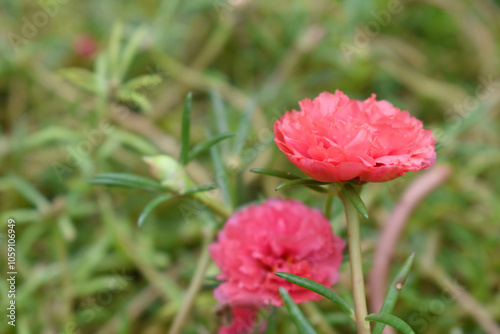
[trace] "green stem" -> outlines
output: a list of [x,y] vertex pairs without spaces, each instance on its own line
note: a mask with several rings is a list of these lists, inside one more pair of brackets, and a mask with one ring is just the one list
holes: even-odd
[[204,193],[195,193],[191,195],[188,195],[195,200],[203,204],[209,209],[216,214],[225,220],[229,218],[231,215],[231,211],[223,204],[222,203],[211,198],[206,194]]
[[205,235],[205,241],[202,247],[203,249],[200,257],[198,263],[194,277],[189,286],[184,298],[184,302],[176,315],[174,320],[168,332],[170,334],[177,334],[181,332],[183,326],[189,315],[190,311],[194,305],[197,295],[204,281],[206,271],[209,265],[211,259],[209,251],[209,245],[214,236],[214,231],[210,228]]
[[327,195],[325,205],[325,217],[329,220],[331,220],[332,212],[333,197],[334,198],[332,195]]
[[[185,322],[189,315],[189,312],[194,305],[198,293],[203,283],[205,274],[211,259],[209,251],[209,245],[215,234],[214,230],[210,228],[205,235],[202,254],[200,256],[194,277],[189,286],[183,304],[177,314],[168,332],[170,334],[178,334],[180,333]],[[231,211],[221,203],[211,198],[205,193],[193,193],[190,197],[203,204],[214,213],[225,220],[229,218],[231,214]]]
[[348,242],[352,282],[353,294],[355,310],[356,321],[355,323],[358,334],[370,334],[371,332],[369,322],[365,320],[367,313],[367,308],[363,274],[361,250],[359,214],[354,206],[344,193],[342,190],[340,197],[345,208],[348,233]]

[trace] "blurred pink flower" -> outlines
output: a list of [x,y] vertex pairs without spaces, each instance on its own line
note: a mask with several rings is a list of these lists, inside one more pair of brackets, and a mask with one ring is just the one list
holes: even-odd
[[305,99],[299,103],[301,111],[286,112],[274,125],[275,142],[293,164],[314,179],[325,182],[347,181],[356,178],[360,181],[385,182],[403,175],[407,172],[420,170],[432,166],[436,161],[435,142],[431,131],[424,129],[421,121],[411,116],[408,111],[402,111],[385,100],[377,101],[375,94],[364,101],[350,99],[338,89],[334,94],[323,92],[313,100]]
[[[258,310],[257,308],[234,307],[231,308],[232,316],[232,321],[230,325],[219,328],[218,334],[245,334],[253,331],[257,320]],[[259,329],[262,333],[265,329],[265,326]]]
[[[283,303],[278,290],[280,286],[285,287],[296,303],[321,299],[320,295],[291,283],[276,276],[275,272],[287,272],[311,279],[327,286],[334,284],[338,279],[338,269],[342,260],[342,253],[345,243],[341,238],[333,234],[329,221],[317,209],[312,209],[297,201],[276,199],[270,199],[259,205],[251,205],[234,214],[227,222],[218,235],[218,241],[210,245],[210,252],[221,272],[216,278],[225,281],[214,292],[215,297],[220,303],[235,307],[241,307],[257,309],[270,304],[280,307]],[[221,331],[218,333],[246,333],[254,328],[250,327],[245,330],[226,332]]]
[[83,58],[90,58],[94,55],[97,50],[97,44],[95,40],[92,36],[86,34],[82,34],[78,36],[74,43],[74,50],[77,55]]

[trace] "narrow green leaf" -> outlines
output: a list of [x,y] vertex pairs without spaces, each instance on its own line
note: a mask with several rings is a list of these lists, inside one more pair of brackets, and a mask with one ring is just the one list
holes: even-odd
[[186,190],[182,195],[186,195],[185,196],[200,192],[204,192],[216,189],[220,186],[214,184],[210,184],[208,185],[202,185],[191,188]]
[[273,169],[261,168],[253,168],[249,170],[251,171],[249,172],[254,172],[254,173],[266,175],[292,180],[300,179],[300,177],[291,173],[277,170]]
[[187,161],[188,162],[194,159],[201,154],[207,151],[213,146],[223,140],[234,136],[234,134],[232,133],[224,133],[226,134],[221,134],[207,140],[201,143],[196,145],[189,151]]
[[280,287],[279,290],[283,300],[289,312],[292,319],[296,325],[300,334],[315,334],[317,333],[307,319],[303,314],[299,308],[292,299],[286,290],[282,287]]
[[248,136],[249,131],[252,126],[251,118],[256,108],[256,103],[253,99],[249,99],[241,117],[237,130],[237,134],[234,143],[233,152],[239,155],[242,151]]
[[312,291],[328,299],[333,302],[337,305],[346,313],[350,316],[354,323],[355,317],[353,309],[349,306],[345,300],[332,290],[329,288],[312,280],[302,277],[288,273],[282,272],[277,272],[276,275],[281,278]]
[[2,212],[0,215],[0,226],[7,225],[8,219],[14,217],[17,223],[19,221],[23,223],[40,222],[42,219],[40,210],[33,208],[23,208],[21,209],[14,209]]
[[385,324],[390,326],[405,334],[415,334],[415,333],[411,327],[405,322],[401,319],[393,315],[388,314],[374,313],[376,314],[371,314],[366,317],[365,319],[371,321],[373,321]]
[[144,208],[139,217],[137,223],[138,226],[141,227],[145,220],[153,210],[161,204],[167,201],[172,198],[172,194],[164,194],[155,198],[149,202],[148,203]]
[[120,46],[123,35],[123,26],[121,22],[116,22],[113,26],[111,31],[111,35],[110,39],[108,43],[109,47],[108,48],[108,59],[107,63],[109,64],[111,74],[114,75],[117,73],[117,68],[119,65],[119,56],[121,52],[121,48]]
[[[414,259],[415,253],[412,253],[403,265],[392,282],[390,286],[386,297],[380,313],[385,314],[391,314],[394,308],[403,286],[406,280],[408,275]],[[374,326],[372,334],[381,334],[385,327],[384,323],[379,322]]]
[[435,146],[435,151],[437,151],[445,146],[444,145],[444,144],[439,141],[436,141]]
[[351,202],[359,213],[368,220],[368,212],[364,203],[357,192],[351,184],[347,183],[343,186],[343,191],[347,197]]
[[[216,90],[210,90],[211,110],[213,115],[213,119],[215,119],[216,133],[225,133],[229,132],[229,127],[228,120],[229,118],[227,114],[224,102],[220,93]],[[221,152],[225,155],[229,149],[228,142],[223,142],[221,145]]]
[[190,117],[192,105],[192,92],[189,92],[186,98],[182,118],[181,147],[181,151],[179,161],[181,165],[186,165],[188,161],[189,144],[190,130]]
[[104,110],[106,104],[108,93],[108,77],[109,69],[107,55],[103,53],[98,55],[95,64],[95,87],[98,89],[96,94],[98,98],[98,110]]
[[[275,188],[276,191],[286,188],[290,187],[305,186],[312,186],[310,185],[318,186],[328,184],[323,182],[317,181],[313,179],[299,179],[297,180],[293,180],[282,183]],[[325,192],[327,192],[326,188],[325,190],[324,188]]]
[[134,91],[142,89],[153,89],[157,87],[162,81],[162,77],[158,74],[145,74],[147,75],[142,75],[132,79],[126,82],[124,86],[127,90],[131,90]]
[[[216,181],[221,191],[224,201],[229,207],[233,207],[230,187],[230,183],[226,177],[229,178],[232,176],[226,171],[224,161],[222,160],[220,146],[212,146],[210,149],[210,153],[213,169],[216,176]],[[207,138],[213,138],[209,130],[206,130],[206,134]]]
[[124,309],[120,312],[119,317],[121,318],[120,325],[120,329],[118,333],[119,334],[126,334],[131,333],[131,318],[128,314],[127,310],[125,309]]
[[273,308],[270,314],[267,316],[266,321],[267,325],[265,334],[277,334],[277,313],[276,309]]
[[30,202],[36,206],[38,210],[43,211],[50,207],[50,202],[33,184],[29,182],[25,179],[15,174],[11,174],[4,178],[9,183],[11,187],[17,190],[26,200]]
[[215,277],[215,276],[208,275],[206,276],[205,277],[205,281],[202,287],[214,289],[226,281],[224,280],[220,280]]
[[77,233],[73,222],[69,215],[65,214],[62,215],[57,218],[57,220],[58,226],[62,235],[63,236],[65,241],[73,241]]
[[98,178],[91,180],[90,179],[89,184],[94,185],[99,185],[111,187],[121,187],[126,188],[139,189],[151,192],[157,191],[155,189],[150,187],[144,186],[140,186],[119,180],[103,179],[96,179]]
[[134,150],[138,153],[142,155],[152,156],[160,153],[159,149],[151,142],[144,137],[134,133],[130,132],[124,130],[114,129],[112,133],[108,137],[117,140],[118,144],[122,144]]
[[57,142],[68,143],[76,141],[81,140],[81,138],[78,133],[73,130],[57,126],[48,126],[43,128],[38,131],[31,134],[24,138],[23,146],[29,148],[42,147],[48,144],[53,142]]
[[144,27],[140,27],[134,32],[129,41],[123,49],[117,74],[118,79],[121,81],[124,77],[128,70],[132,61],[138,50],[139,44],[143,36],[146,32],[146,29]]
[[93,93],[97,93],[98,90],[95,84],[95,78],[94,73],[86,69],[80,68],[64,68],[57,71],[56,74],[68,81],[79,88],[80,88],[87,92]]
[[[272,169],[262,168],[253,168],[249,171],[259,174],[273,176],[290,180],[295,180],[300,179],[300,177],[291,173]],[[329,192],[325,189],[319,186],[313,185],[306,185],[306,187],[314,191],[321,193],[326,193]]]
[[89,181],[90,184],[97,185],[114,186],[132,188],[147,190],[148,191],[165,190],[165,188],[155,181],[151,179],[131,174],[121,173],[102,173],[104,174],[99,174],[93,179]]
[[125,89],[120,89],[117,95],[117,100],[123,102],[127,103],[131,103],[133,104],[139,109],[146,112],[151,110],[152,106],[151,103],[147,97],[143,94],[139,92],[131,90]]

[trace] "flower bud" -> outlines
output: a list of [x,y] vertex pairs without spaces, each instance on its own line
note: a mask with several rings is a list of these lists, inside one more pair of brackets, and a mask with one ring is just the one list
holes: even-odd
[[143,157],[143,159],[148,165],[150,173],[153,177],[161,182],[161,184],[170,190],[181,193],[187,189],[194,186],[193,181],[188,177],[183,168],[178,161],[167,155],[158,155],[152,156]]

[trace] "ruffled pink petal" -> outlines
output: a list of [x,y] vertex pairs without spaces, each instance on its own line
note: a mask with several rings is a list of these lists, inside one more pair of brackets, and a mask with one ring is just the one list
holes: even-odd
[[352,100],[338,90],[333,94],[325,92],[313,100],[307,99],[300,102],[301,111],[286,112],[274,125],[275,141],[278,146],[287,156],[290,161],[310,177],[323,182],[347,181],[356,178],[361,181],[384,182],[399,177],[409,171],[415,171],[428,168],[434,164],[436,159],[435,142],[431,131],[423,128],[422,122],[411,116],[408,111],[402,111],[386,101],[377,101],[375,94],[364,101]]

